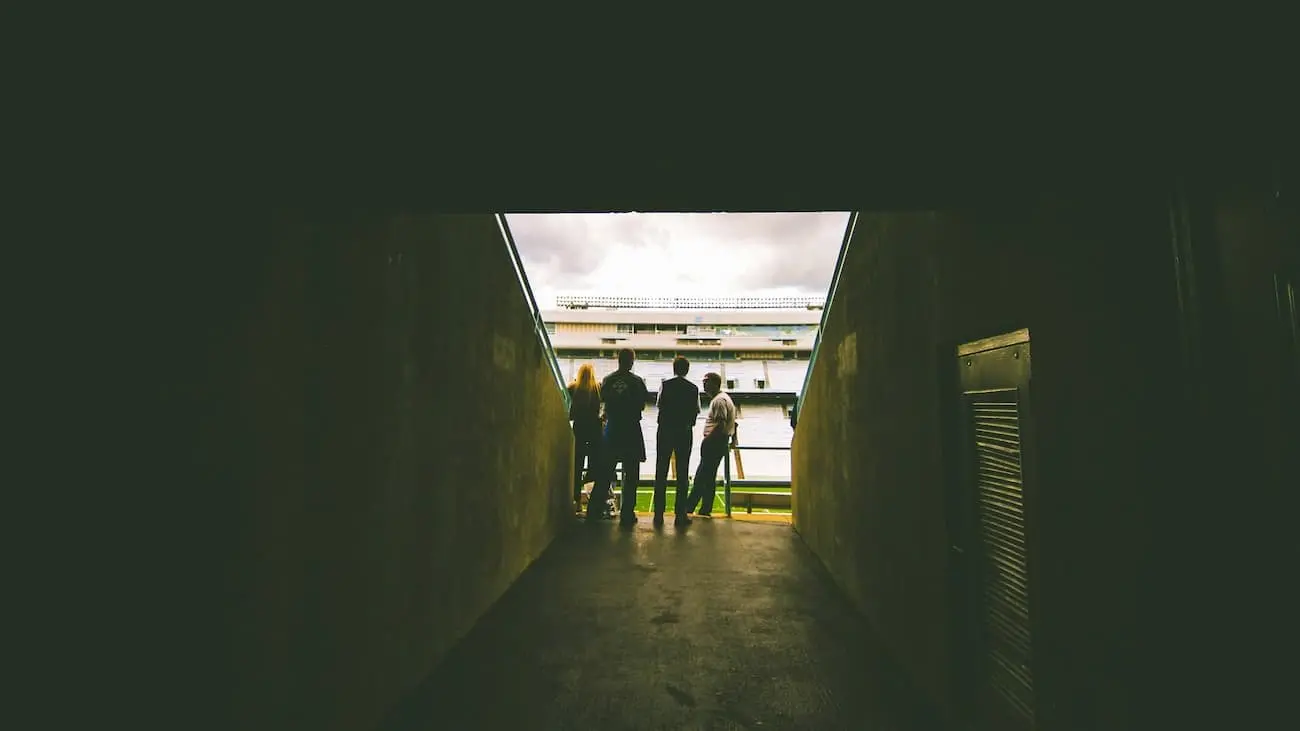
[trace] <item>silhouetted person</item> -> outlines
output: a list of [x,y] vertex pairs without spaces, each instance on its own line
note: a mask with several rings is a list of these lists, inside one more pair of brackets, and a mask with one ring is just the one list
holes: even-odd
[[693,429],[700,411],[700,389],[685,378],[689,370],[689,362],[685,357],[676,356],[672,364],[674,377],[663,382],[658,395],[658,424],[656,438],[656,469],[653,504],[655,523],[662,523],[666,504],[666,484],[671,460],[675,454],[677,464],[675,512],[679,523],[685,519],[688,496],[690,458],[692,451]]
[[621,504],[621,525],[628,526],[636,523],[635,506],[640,463],[647,458],[641,427],[641,420],[648,394],[644,379],[630,371],[636,357],[631,349],[625,348],[618,352],[619,369],[604,378],[599,388],[604,405],[605,424],[602,451],[602,475],[597,480],[588,504],[588,520],[593,522],[597,518],[592,506],[605,505],[615,474],[615,465],[622,464],[624,476]]
[[591,364],[582,364],[578,370],[576,377],[568,386],[571,403],[569,414],[575,438],[574,461],[574,496],[575,510],[580,509],[584,461],[588,473],[594,476],[598,470],[600,448],[602,439],[600,417],[600,390]]
[[701,460],[697,470],[687,508],[687,513],[693,513],[699,506],[699,516],[710,516],[714,500],[718,466],[726,454],[731,436],[734,432],[736,423],[736,408],[729,395],[721,391],[722,378],[719,374],[711,372],[704,377],[704,390],[711,398],[700,451]]

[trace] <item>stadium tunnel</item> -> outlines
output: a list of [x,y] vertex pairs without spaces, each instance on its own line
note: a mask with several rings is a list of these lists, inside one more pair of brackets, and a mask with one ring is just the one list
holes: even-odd
[[[748,527],[782,534],[782,552],[806,551],[816,563],[772,570],[820,571],[875,640],[891,671],[936,718],[955,727],[1136,730],[1214,715],[1242,718],[1238,687],[1272,698],[1271,674],[1245,681],[1232,668],[1272,638],[1285,606],[1274,560],[1285,551],[1278,515],[1296,486],[1297,284],[1295,193],[1275,164],[1076,179],[1066,186],[982,195],[980,185],[926,192],[899,167],[870,179],[763,198],[743,167],[726,179],[608,199],[612,183],[565,198],[536,178],[503,188],[495,210],[852,210],[792,444],[794,528]],[[570,500],[572,462],[565,398],[502,216],[483,213],[434,213],[415,205],[339,207],[294,204],[266,219],[226,212],[201,234],[203,255],[164,282],[132,273],[119,280],[172,303],[149,323],[167,334],[167,357],[154,371],[166,405],[148,432],[159,475],[192,476],[204,519],[170,522],[176,543],[202,541],[204,562],[173,573],[204,600],[167,675],[202,674],[204,719],[224,728],[376,729],[396,716],[467,640],[516,589],[544,603],[550,594],[527,577],[556,553],[582,571]],[[788,706],[763,727],[859,728],[858,720]],[[524,691],[504,681],[477,703],[484,718],[505,712]],[[591,659],[577,640],[546,671],[559,679]],[[772,666],[766,690],[740,667],[755,696],[800,696]],[[587,701],[589,715],[616,729],[620,700]],[[564,728],[536,698],[517,714]],[[685,729],[700,706],[663,699]],[[691,178],[679,169],[630,188]],[[663,694],[630,678],[621,693]],[[554,632],[557,620],[539,608],[538,632]],[[531,640],[495,625],[517,651]],[[1254,620],[1235,625],[1244,600]],[[634,571],[604,581],[642,582]]]

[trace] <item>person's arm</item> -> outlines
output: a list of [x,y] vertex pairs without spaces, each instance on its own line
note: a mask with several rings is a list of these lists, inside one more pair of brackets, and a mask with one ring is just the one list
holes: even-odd
[[729,439],[731,445],[734,446],[737,442],[736,433],[738,425],[737,414],[737,410],[733,403],[728,403],[726,409],[728,413]]
[[599,414],[598,418],[601,423],[605,423],[607,419],[608,403],[606,394],[609,393],[608,386],[609,376],[607,376],[600,382],[599,393],[599,401],[600,405],[598,409]]
[[693,387],[684,390],[683,397],[684,401],[688,400],[691,402],[683,404],[684,425],[693,430],[696,423],[698,422],[701,411],[700,400],[700,389]]

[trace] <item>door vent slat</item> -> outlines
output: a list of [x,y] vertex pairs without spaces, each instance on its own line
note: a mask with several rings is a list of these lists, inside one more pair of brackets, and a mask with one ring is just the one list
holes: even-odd
[[1029,719],[1033,718],[1033,679],[1030,667],[1031,649],[1027,556],[1018,404],[1013,393],[979,394],[970,400],[975,463],[977,524],[984,549],[982,568],[984,633],[990,686],[1017,712]]

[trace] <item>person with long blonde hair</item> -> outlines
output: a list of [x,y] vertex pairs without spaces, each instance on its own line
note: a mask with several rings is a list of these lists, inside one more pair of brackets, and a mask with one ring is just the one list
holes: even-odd
[[571,404],[569,414],[575,438],[574,463],[574,497],[575,511],[581,511],[581,494],[583,482],[583,467],[585,462],[588,473],[595,476],[598,472],[598,463],[602,436],[600,415],[601,399],[600,388],[590,362],[580,366],[574,379],[568,386]]

